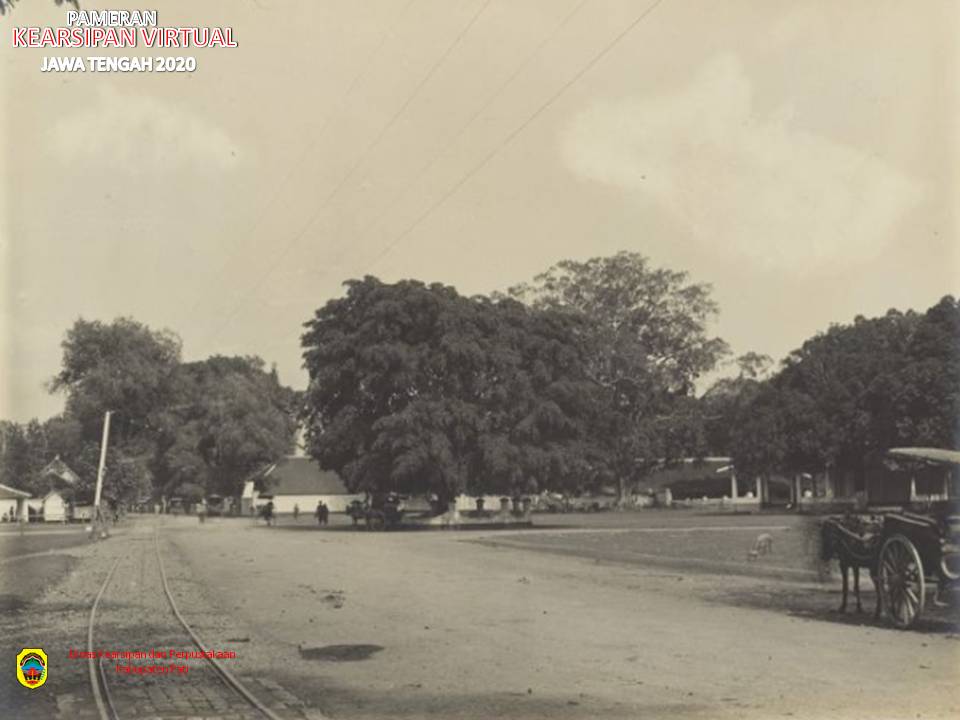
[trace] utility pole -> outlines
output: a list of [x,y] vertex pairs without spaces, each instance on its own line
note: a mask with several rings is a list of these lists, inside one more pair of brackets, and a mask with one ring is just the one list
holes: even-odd
[[103,530],[103,516],[100,505],[103,479],[105,468],[108,441],[109,437],[110,419],[112,411],[106,411],[105,415],[101,445],[101,449],[96,484],[94,503],[94,525],[93,530],[95,537],[98,532],[102,533],[100,537],[106,537],[106,533]]

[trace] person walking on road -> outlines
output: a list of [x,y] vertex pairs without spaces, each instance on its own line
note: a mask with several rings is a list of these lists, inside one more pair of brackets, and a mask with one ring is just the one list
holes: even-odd
[[298,522],[299,512],[300,512],[299,505],[295,504],[292,511],[293,517],[295,523]]
[[271,526],[273,523],[273,515],[274,505],[271,499],[264,507],[263,513],[266,521],[267,526]]

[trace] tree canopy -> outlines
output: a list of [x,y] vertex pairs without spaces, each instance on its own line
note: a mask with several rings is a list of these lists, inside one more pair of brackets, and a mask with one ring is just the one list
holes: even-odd
[[112,432],[125,443],[136,441],[147,429],[149,416],[168,402],[172,392],[175,373],[180,363],[181,345],[179,338],[170,331],[155,331],[130,318],[119,318],[111,323],[85,320],[81,318],[67,331],[63,343],[62,370],[51,380],[51,391],[66,393],[66,413],[79,422],[86,439],[99,440],[104,411],[110,410],[117,414],[112,423]]
[[612,256],[560,262],[529,282],[510,289],[509,294],[541,310],[550,309],[579,317],[588,349],[587,372],[600,389],[602,412],[595,427],[594,440],[599,446],[595,456],[607,475],[619,479],[621,494],[656,459],[701,453],[705,444],[702,422],[693,399],[696,379],[713,368],[727,350],[726,343],[708,333],[708,324],[717,311],[709,285],[690,282],[687,273],[652,267],[644,256],[624,251]]
[[879,318],[858,317],[850,324],[837,324],[813,337],[788,356],[778,373],[768,380],[737,413],[732,448],[738,467],[752,471],[819,471],[829,468],[862,473],[869,459],[887,448],[900,445],[922,445],[947,448],[960,446],[958,423],[960,410],[960,304],[948,295],[924,313],[892,311]]
[[183,364],[178,367],[169,405],[158,407],[151,417],[155,440],[155,453],[152,465],[159,487],[172,494],[189,485],[198,486],[212,492],[228,495],[238,494],[243,480],[255,469],[291,452],[296,428],[298,394],[280,384],[275,372],[266,372],[260,358],[215,356],[203,361]]
[[352,491],[433,493],[445,504],[463,491],[475,494],[532,492],[545,483],[568,483],[582,454],[575,451],[583,440],[590,385],[585,375],[584,350],[573,319],[557,313],[535,312],[510,299],[465,298],[448,286],[410,281],[387,284],[368,277],[347,283],[346,297],[330,301],[316,312],[302,338],[305,364],[310,376],[305,413],[310,453],[324,466],[339,471]]
[[740,473],[864,471],[870,458],[896,444],[960,448],[960,303],[949,295],[923,313],[891,310],[883,316],[835,325],[807,340],[770,375],[770,358],[750,352],[737,358],[738,374],[715,383],[701,398],[694,395],[695,382],[725,355],[726,344],[707,330],[716,309],[708,286],[691,282],[685,273],[654,268],[640,254],[620,253],[612,257],[562,262],[504,295],[464,297],[450,286],[407,280],[389,284],[372,277],[346,282],[346,296],[326,302],[306,324],[301,343],[310,385],[303,395],[283,386],[258,357],[216,357],[184,363],[178,336],[123,317],[109,323],[80,319],[64,334],[62,367],[49,386],[67,397],[63,414],[43,422],[0,422],[0,482],[41,494],[46,490],[42,469],[57,454],[81,476],[75,499],[86,502],[92,497],[105,410],[113,412],[104,493],[107,498],[127,501],[162,495],[237,494],[250,472],[290,451],[298,420],[305,424],[309,452],[324,467],[338,471],[353,492],[435,494],[443,504],[461,493],[518,495],[547,489],[573,491],[617,481],[622,494],[655,463],[688,455],[731,454]]
[[197,496],[207,493],[238,494],[247,475],[258,466],[275,460],[292,450],[298,403],[298,394],[280,384],[275,371],[265,371],[263,361],[254,357],[213,357],[201,362],[183,363],[179,338],[171,332],[154,330],[128,317],[108,323],[78,319],[65,335],[61,371],[51,380],[50,391],[66,393],[65,413],[41,423],[35,420],[25,425],[2,424],[3,453],[0,459],[0,481],[43,495],[49,483],[40,472],[58,454],[81,478],[73,493],[77,502],[92,500],[105,412],[111,410],[111,429],[105,468],[104,497],[110,500],[136,501],[163,495]]

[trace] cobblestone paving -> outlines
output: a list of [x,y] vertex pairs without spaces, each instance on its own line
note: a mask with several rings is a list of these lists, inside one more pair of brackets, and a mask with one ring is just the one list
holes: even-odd
[[[191,639],[172,613],[164,593],[152,535],[143,531],[129,541],[127,554],[119,565],[102,603],[96,636],[98,644],[105,648],[140,650],[156,649],[191,652],[197,650]],[[106,662],[106,678],[114,705],[121,718],[161,718],[168,720],[194,718],[231,718],[257,720],[264,716],[225,683],[209,662],[200,658],[170,660],[151,659],[120,661],[120,665],[141,666],[176,664],[190,668],[186,674],[142,675],[116,673],[116,662]],[[258,699],[282,718],[296,719],[322,716],[316,712],[309,712],[298,698],[277,682],[266,678],[239,678]],[[250,647],[224,641],[221,645],[200,633],[210,649],[219,651],[250,652]],[[183,593],[177,581],[180,570],[175,559],[167,558],[165,562],[174,596]],[[220,661],[229,671],[231,659],[224,659]]]
[[[45,689],[20,692],[17,687],[2,688],[11,694],[10,703],[0,697],[0,717],[41,718],[48,720],[99,720],[88,678],[88,660],[68,658],[70,650],[85,651],[87,622],[91,603],[115,558],[121,559],[100,604],[94,638],[94,650],[144,652],[151,650],[194,652],[197,648],[170,608],[162,586],[151,527],[146,523],[131,527],[124,535],[77,549],[77,569],[35,603],[30,611],[3,618],[4,647],[33,646],[41,641],[50,659],[50,678]],[[260,720],[264,716],[227,685],[205,658],[161,659],[101,659],[110,697],[119,717],[143,720]],[[219,611],[203,604],[207,617],[193,615],[183,606],[190,593],[199,594],[203,582],[190,576],[160,543],[171,589],[186,617],[213,651],[255,652],[248,642],[231,642],[203,632],[215,626],[209,618],[223,618]],[[240,679],[252,694],[283,720],[319,720],[325,717],[272,678],[241,676],[228,658],[220,661]],[[117,672],[116,666],[168,665],[172,663],[190,668],[186,674],[129,674]],[[235,627],[233,635],[243,635],[242,630]],[[195,613],[200,604],[190,603]]]

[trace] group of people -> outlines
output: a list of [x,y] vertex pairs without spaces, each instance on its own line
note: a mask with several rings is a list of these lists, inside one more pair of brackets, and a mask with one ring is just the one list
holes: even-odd
[[320,499],[315,510],[314,515],[317,520],[318,524],[323,526],[328,525],[329,517],[329,507]]
[[[324,501],[319,500],[315,510],[314,515],[319,525],[324,526],[329,524],[329,508]],[[292,511],[293,518],[295,522],[298,522],[300,513],[300,509],[298,504],[295,504]],[[268,503],[271,509],[271,516],[272,514],[272,502]],[[269,519],[267,524],[270,524]]]

